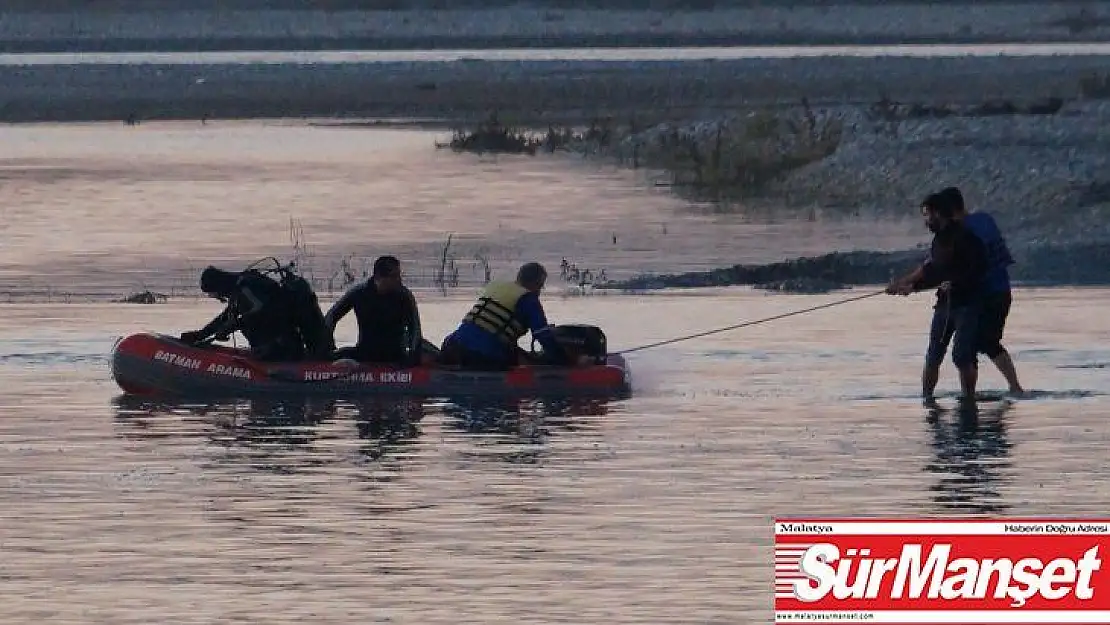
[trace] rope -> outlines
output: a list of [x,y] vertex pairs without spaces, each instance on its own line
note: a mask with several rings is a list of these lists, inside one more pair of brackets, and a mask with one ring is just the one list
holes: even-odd
[[885,293],[885,289],[805,309],[795,311],[753,321],[746,322],[725,327],[683,336],[640,346],[618,352],[620,355],[679,342],[759,324],[835,306],[880,295]]

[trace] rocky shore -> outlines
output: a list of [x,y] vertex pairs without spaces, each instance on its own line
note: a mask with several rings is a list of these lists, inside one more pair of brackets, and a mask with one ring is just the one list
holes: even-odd
[[1110,41],[1110,12],[1091,2],[906,1],[885,3],[876,1],[784,0],[772,4],[743,0],[637,3],[630,2],[580,3],[537,0],[527,4],[423,2],[419,0],[331,0],[326,3],[286,0],[229,0],[225,2],[141,2],[131,0],[89,3],[6,1],[4,18],[0,23],[0,52],[70,52],[335,49],[434,49],[521,47],[572,47],[871,44],[1066,41]]
[[[1110,104],[1098,101],[1064,103],[1058,100],[1027,108],[1001,104],[974,107],[870,106],[839,106],[811,112],[816,127],[837,125],[839,141],[832,153],[795,167],[737,199],[728,200],[722,210],[757,213],[772,206],[785,218],[818,219],[823,215],[866,215],[873,220],[915,214],[923,196],[948,184],[961,187],[971,210],[986,210],[995,216],[1019,262],[1011,271],[1014,280],[1028,284],[1110,285],[1110,136],[1105,126]],[[922,249],[891,253],[854,251],[756,266],[739,265],[713,271],[661,276],[644,276],[607,285],[611,288],[633,290],[668,286],[695,287],[743,284],[790,291],[827,290],[844,286],[883,283],[912,267],[923,255]],[[611,151],[626,161],[628,153],[646,151],[668,133],[690,137],[708,155],[721,127],[737,122],[721,118],[680,126],[654,127],[621,137]],[[775,136],[779,161],[798,152],[797,139]],[[767,160],[772,152],[761,143],[759,153]]]
[[586,123],[600,116],[624,121],[636,115],[643,121],[706,118],[746,108],[792,105],[807,97],[814,106],[873,103],[884,95],[904,102],[977,103],[993,99],[1032,100],[1058,96],[1070,100],[1080,95],[1083,81],[1106,70],[1106,56],[932,57],[930,58],[890,57],[832,57],[686,61],[484,61],[305,64],[179,64],[131,63],[0,65],[0,122],[103,121],[222,118],[379,118],[434,119],[446,124],[477,122],[495,111],[511,123],[544,127],[551,123]]
[[[895,252],[837,252],[822,256],[796,259],[763,265],[737,265],[705,272],[644,276],[598,285],[599,289],[632,292],[672,288],[698,288],[745,285],[771,291],[795,293],[819,293],[860,286],[881,286],[911,270],[924,258],[924,249]],[[1018,286],[1110,286],[1110,242],[1080,244],[1040,245],[1027,247],[1010,271],[1012,281]]]

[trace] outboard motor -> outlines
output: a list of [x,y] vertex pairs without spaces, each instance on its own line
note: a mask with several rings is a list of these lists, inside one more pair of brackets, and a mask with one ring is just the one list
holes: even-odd
[[607,338],[603,331],[595,326],[582,324],[554,325],[553,332],[557,340],[568,353],[573,360],[581,356],[587,356],[595,365],[605,365],[607,360]]

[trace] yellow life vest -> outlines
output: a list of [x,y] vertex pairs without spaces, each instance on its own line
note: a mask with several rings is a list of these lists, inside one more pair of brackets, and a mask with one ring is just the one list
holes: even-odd
[[475,305],[463,320],[469,322],[498,337],[501,341],[511,346],[517,344],[518,340],[528,332],[528,328],[515,314],[516,304],[523,295],[527,294],[528,290],[513,282],[492,282],[486,286]]

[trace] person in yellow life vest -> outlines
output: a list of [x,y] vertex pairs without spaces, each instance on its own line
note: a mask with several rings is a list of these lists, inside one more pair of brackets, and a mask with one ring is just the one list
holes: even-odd
[[547,278],[546,268],[536,262],[529,262],[520,267],[515,282],[493,282],[487,285],[476,303],[456,330],[445,338],[441,349],[440,360],[442,364],[459,366],[472,369],[505,370],[524,363],[524,351],[518,345],[518,340],[530,331],[535,339],[542,345],[545,355],[544,364],[569,365],[567,353],[556,339],[539,299]]

